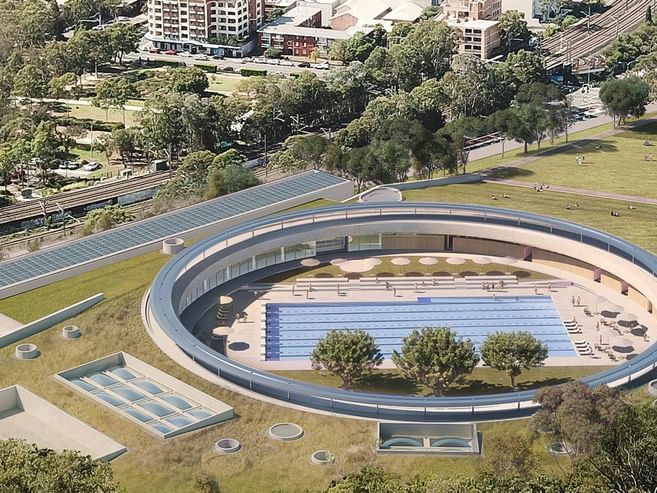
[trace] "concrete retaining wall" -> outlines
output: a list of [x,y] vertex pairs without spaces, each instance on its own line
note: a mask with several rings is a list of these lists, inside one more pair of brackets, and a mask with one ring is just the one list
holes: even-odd
[[43,331],[55,325],[71,318],[81,313],[102,301],[104,298],[104,293],[99,293],[95,295],[44,317],[18,328],[13,331],[0,336],[0,348],[4,347],[8,345]]

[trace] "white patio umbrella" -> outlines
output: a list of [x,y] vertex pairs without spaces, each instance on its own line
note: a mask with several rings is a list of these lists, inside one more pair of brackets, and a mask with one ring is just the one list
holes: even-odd
[[347,273],[360,273],[367,272],[373,269],[374,266],[365,259],[358,260],[350,260],[339,264],[340,270]]
[[459,257],[450,257],[448,258],[447,258],[446,262],[451,265],[461,265],[465,263],[467,261],[463,258]]
[[438,259],[434,257],[423,257],[419,259],[419,263],[426,266],[434,265],[438,263]]
[[373,257],[369,257],[369,258],[364,259],[373,266],[377,266],[382,264],[382,260],[378,258]]
[[315,267],[319,266],[321,262],[317,259],[313,258],[306,258],[300,261],[301,265],[305,266],[306,267]]
[[347,259],[341,258],[335,258],[330,261],[330,264],[336,266],[341,264],[347,262]]
[[618,315],[616,319],[619,324],[626,326],[632,326],[637,324],[637,316],[631,313],[625,312],[624,312],[619,315]]
[[474,264],[485,265],[492,263],[492,260],[488,257],[487,257],[483,256],[485,257],[475,257],[473,260]]
[[391,260],[392,264],[400,267],[399,271],[401,275],[401,266],[406,266],[410,264],[411,260],[405,257],[396,257]]

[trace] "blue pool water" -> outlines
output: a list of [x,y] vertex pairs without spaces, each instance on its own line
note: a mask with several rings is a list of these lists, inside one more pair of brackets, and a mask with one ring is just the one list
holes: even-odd
[[522,297],[497,297],[496,301],[489,297],[458,297],[418,298],[417,302],[345,302],[323,303],[269,303],[266,309],[266,360],[308,359],[318,340],[332,329],[362,329],[374,336],[384,356],[389,359],[394,349],[400,350],[403,340],[412,330],[432,326],[446,326],[451,328],[461,337],[471,339],[477,348],[489,332],[526,330],[548,346],[550,356],[576,356],[568,334],[551,298],[546,296],[526,296]]

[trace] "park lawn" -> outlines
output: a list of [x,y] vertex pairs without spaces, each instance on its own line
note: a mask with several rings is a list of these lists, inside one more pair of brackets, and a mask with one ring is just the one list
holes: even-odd
[[[443,202],[487,205],[501,208],[523,210],[560,218],[600,229],[628,240],[657,254],[657,205],[634,204],[636,209],[630,210],[627,202],[574,194],[560,193],[551,191],[537,192],[532,189],[516,187],[495,183],[476,183],[470,184],[442,186],[404,192],[404,198],[409,201]],[[619,211],[621,217],[610,217],[610,210]],[[506,200],[502,198],[504,194],[510,195]],[[566,204],[570,204],[571,209],[566,209]]]
[[[494,275],[512,274],[523,280],[529,279],[536,280],[545,280],[554,279],[553,277],[543,273],[518,269],[508,265],[491,263],[486,265],[481,265],[469,260],[458,266],[447,264],[442,258],[437,264],[429,266],[421,264],[418,260],[424,255],[405,256],[410,260],[410,264],[402,268],[391,263],[392,257],[377,257],[383,262],[379,265],[374,266],[371,270],[356,276],[371,277],[377,276],[388,277],[404,275],[405,276],[421,276],[425,275],[446,276],[452,275],[460,277],[483,274]],[[331,265],[326,265],[311,269],[302,268],[277,275],[264,280],[264,282],[287,283],[294,283],[297,278],[302,277],[354,277],[354,273],[347,275],[339,266]]]
[[[396,369],[377,369],[371,374],[354,385],[353,390],[368,392],[422,396],[433,396],[431,389],[406,378]],[[517,379],[518,390],[534,389],[546,385],[554,385],[561,384],[601,372],[612,367],[604,366],[585,366],[573,367],[546,366],[524,371]],[[460,396],[484,393],[511,392],[510,379],[504,374],[490,368],[477,367],[469,377],[461,384],[456,384],[450,387],[446,393],[447,396]],[[304,370],[290,370],[288,371],[276,371],[272,373],[310,383],[337,388],[341,386],[341,379],[324,371]]]
[[[563,135],[556,138],[551,143],[549,138],[542,141],[540,152],[536,143],[528,146],[528,152],[524,153],[523,147],[511,150],[505,153],[503,157],[499,154],[485,158],[469,161],[467,168],[467,172],[475,172],[484,170],[498,166],[508,166],[521,159],[535,156],[548,151],[555,151],[562,146],[580,141],[597,137],[600,134],[613,129],[613,123],[606,123],[592,128],[575,132],[569,134],[568,143]],[[628,118],[627,123],[643,119],[652,117],[656,115],[651,113],[641,118],[637,119]],[[641,131],[640,127],[637,131]]]
[[[113,108],[106,110],[92,105],[74,104],[69,104],[69,115],[72,117],[82,119],[92,119],[104,122],[124,123],[124,115],[122,110]],[[125,123],[128,127],[136,125],[137,120],[137,111],[125,110]],[[59,112],[56,116],[65,116],[67,112]]]
[[[645,140],[654,141],[657,137],[657,123],[652,123],[636,129],[632,129],[598,141],[581,140],[575,149],[543,157],[520,168],[509,168],[504,172],[503,177],[524,181],[553,184],[585,189],[653,198],[657,198],[657,146],[643,146]],[[576,162],[576,157],[585,155],[585,162],[579,166]],[[654,161],[646,161],[645,157],[652,152]]]
[[247,78],[237,75],[208,74],[209,85],[208,90],[209,92],[230,93],[238,89],[241,82],[247,79]]
[[[129,452],[112,462],[114,473],[125,491],[144,493],[175,493],[192,490],[193,481],[204,472],[218,479],[223,493],[233,493],[280,490],[292,492],[324,487],[341,474],[357,470],[370,463],[378,464],[407,478],[432,472],[449,476],[474,474],[479,460],[475,458],[439,458],[420,456],[376,456],[372,449],[375,439],[375,422],[333,417],[290,409],[248,398],[216,386],[192,374],[171,360],[154,345],[143,327],[140,315],[141,298],[153,277],[167,259],[157,251],[0,301],[0,311],[25,322],[100,291],[106,294],[107,300],[66,323],[74,323],[82,329],[82,338],[68,342],[60,337],[61,324],[28,339],[39,346],[42,355],[34,361],[19,361],[13,358],[13,344],[0,350],[3,370],[0,374],[0,388],[18,383],[126,446]],[[159,439],[108,409],[95,403],[54,380],[52,374],[120,350],[127,352],[235,407],[237,415],[233,420],[170,440]],[[293,443],[276,443],[265,436],[267,428],[276,422],[296,422],[305,429],[304,439]],[[484,438],[507,432],[526,433],[526,421],[480,424]],[[235,437],[243,443],[243,450],[235,456],[219,456],[212,451],[213,442],[222,437]],[[312,468],[308,463],[311,452],[326,448],[337,454],[336,465]],[[556,471],[554,460],[538,443],[535,448],[547,470]]]

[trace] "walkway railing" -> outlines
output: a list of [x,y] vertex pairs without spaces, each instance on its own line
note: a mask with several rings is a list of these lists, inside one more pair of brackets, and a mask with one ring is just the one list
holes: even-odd
[[[499,225],[547,233],[583,243],[613,254],[631,262],[654,277],[657,270],[657,257],[631,243],[595,229],[561,220],[530,213],[480,206],[444,204],[410,203],[386,206],[369,204],[344,205],[299,212],[263,219],[228,229],[223,233],[198,243],[176,257],[162,269],[152,285],[149,306],[151,320],[195,362],[222,378],[260,394],[322,411],[379,419],[414,421],[482,420],[529,415],[539,407],[533,400],[535,390],[461,397],[411,397],[347,391],[300,382],[255,369],[221,355],[204,345],[187,330],[178,317],[180,302],[173,293],[183,293],[184,286],[194,282],[194,273],[222,258],[242,250],[246,242],[253,242],[266,235],[268,240],[285,237],[293,231],[307,231],[330,226],[408,220],[450,222],[454,221]],[[581,380],[592,387],[605,384],[613,386],[627,384],[657,367],[657,343],[635,358],[599,374]]]

